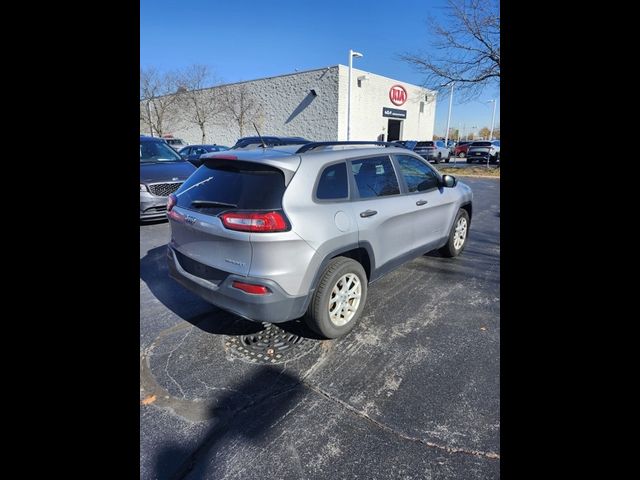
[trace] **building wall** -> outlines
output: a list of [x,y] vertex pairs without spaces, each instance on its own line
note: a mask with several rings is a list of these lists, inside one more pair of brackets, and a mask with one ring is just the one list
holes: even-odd
[[[338,65],[325,68],[227,85],[223,88],[235,89],[246,88],[259,104],[259,111],[245,125],[242,134],[237,122],[227,113],[218,114],[213,122],[209,122],[206,127],[206,142],[232,146],[240,136],[252,136],[256,134],[251,122],[255,121],[262,135],[301,136],[315,141],[332,140],[346,140],[347,130],[348,66]],[[423,88],[370,73],[354,68],[352,79],[351,140],[376,140],[382,133],[386,141],[388,118],[382,116],[382,107],[389,107],[408,111],[401,132],[401,139],[422,140],[432,139],[435,120],[435,95]],[[165,133],[184,140],[191,145],[201,143],[202,137],[199,126],[186,122],[183,111],[177,109],[168,116]],[[396,84],[402,84],[408,93],[408,100],[401,106],[394,106],[389,99],[389,89]],[[140,128],[141,134],[148,134],[149,128],[141,122]],[[363,75],[369,77],[358,87],[357,78]],[[420,113],[420,102],[424,102],[424,112]],[[313,88],[318,96],[309,94]],[[425,97],[429,92],[430,98],[426,102]],[[220,87],[202,91],[215,90]]]
[[[434,92],[421,87],[392,79],[353,68],[352,75],[351,124],[351,140],[376,140],[382,133],[387,141],[387,127],[389,118],[382,116],[382,107],[388,107],[407,111],[407,118],[403,120],[400,139],[407,140],[431,140],[434,132],[436,96]],[[340,84],[338,126],[338,140],[347,140],[348,66],[339,65],[339,78]],[[402,106],[396,106],[389,100],[389,91],[392,86],[397,84],[401,85],[407,90],[408,98]],[[357,77],[365,76],[369,79],[361,82],[362,86],[358,87]],[[420,102],[424,102],[423,112],[420,113]],[[429,93],[429,100],[425,99]]]
[[[224,87],[238,90],[243,83],[260,104],[260,112],[255,115],[253,119],[263,135],[292,136],[300,136],[313,140],[328,140],[337,138],[338,110],[338,67],[334,66],[315,70],[227,85]],[[251,136],[256,135],[250,119],[241,135],[238,123],[226,112],[216,116],[216,123],[205,127],[207,143],[214,143],[232,146],[240,136]],[[201,143],[201,132],[198,126],[182,120],[179,110],[170,115],[166,132],[191,144]],[[148,134],[148,127],[141,122],[140,131],[144,134]],[[315,97],[309,93],[312,88],[317,93]]]

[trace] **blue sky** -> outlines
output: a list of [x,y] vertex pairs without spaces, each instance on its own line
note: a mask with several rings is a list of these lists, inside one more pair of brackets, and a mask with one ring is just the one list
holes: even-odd
[[[339,64],[347,65],[349,48],[364,53],[364,58],[354,59],[354,67],[413,84],[422,85],[423,76],[397,57],[403,53],[428,52],[429,43],[427,18],[442,15],[443,0],[338,0],[307,1],[297,0],[140,0],[140,63],[143,68],[154,66],[161,70],[172,70],[195,64],[207,65],[225,82],[248,80]],[[500,108],[499,91],[486,90],[479,99],[465,104],[457,104],[455,91],[450,125],[457,128],[466,125],[467,133],[473,125],[478,129],[484,126],[490,127],[493,105],[485,101],[497,97],[496,126],[500,123]],[[448,110],[448,95],[442,95],[436,109],[435,133],[444,135]]]

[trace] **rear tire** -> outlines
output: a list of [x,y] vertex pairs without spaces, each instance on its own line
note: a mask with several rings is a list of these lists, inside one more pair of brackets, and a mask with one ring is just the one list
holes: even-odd
[[447,244],[439,249],[440,254],[445,257],[457,257],[463,250],[467,243],[470,222],[468,214],[465,209],[459,209],[448,238]]
[[365,272],[361,264],[349,258],[343,257],[335,257],[328,265],[323,273],[317,288],[311,300],[305,319],[306,323],[312,330],[326,338],[337,338],[345,335],[354,328],[362,313],[366,301],[368,280]]

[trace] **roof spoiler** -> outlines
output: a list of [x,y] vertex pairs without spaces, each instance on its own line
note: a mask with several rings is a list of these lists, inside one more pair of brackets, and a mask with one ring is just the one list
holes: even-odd
[[296,154],[303,153],[316,148],[327,146],[352,145],[375,145],[389,147],[397,147],[398,145],[394,143],[390,142],[376,141],[327,141],[325,142],[314,142],[308,143],[304,145],[296,151]]

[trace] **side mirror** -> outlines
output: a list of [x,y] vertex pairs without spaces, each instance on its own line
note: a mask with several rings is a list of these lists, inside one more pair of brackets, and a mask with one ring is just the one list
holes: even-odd
[[457,179],[453,176],[444,174],[442,178],[442,185],[445,187],[451,188],[456,186],[457,182]]

